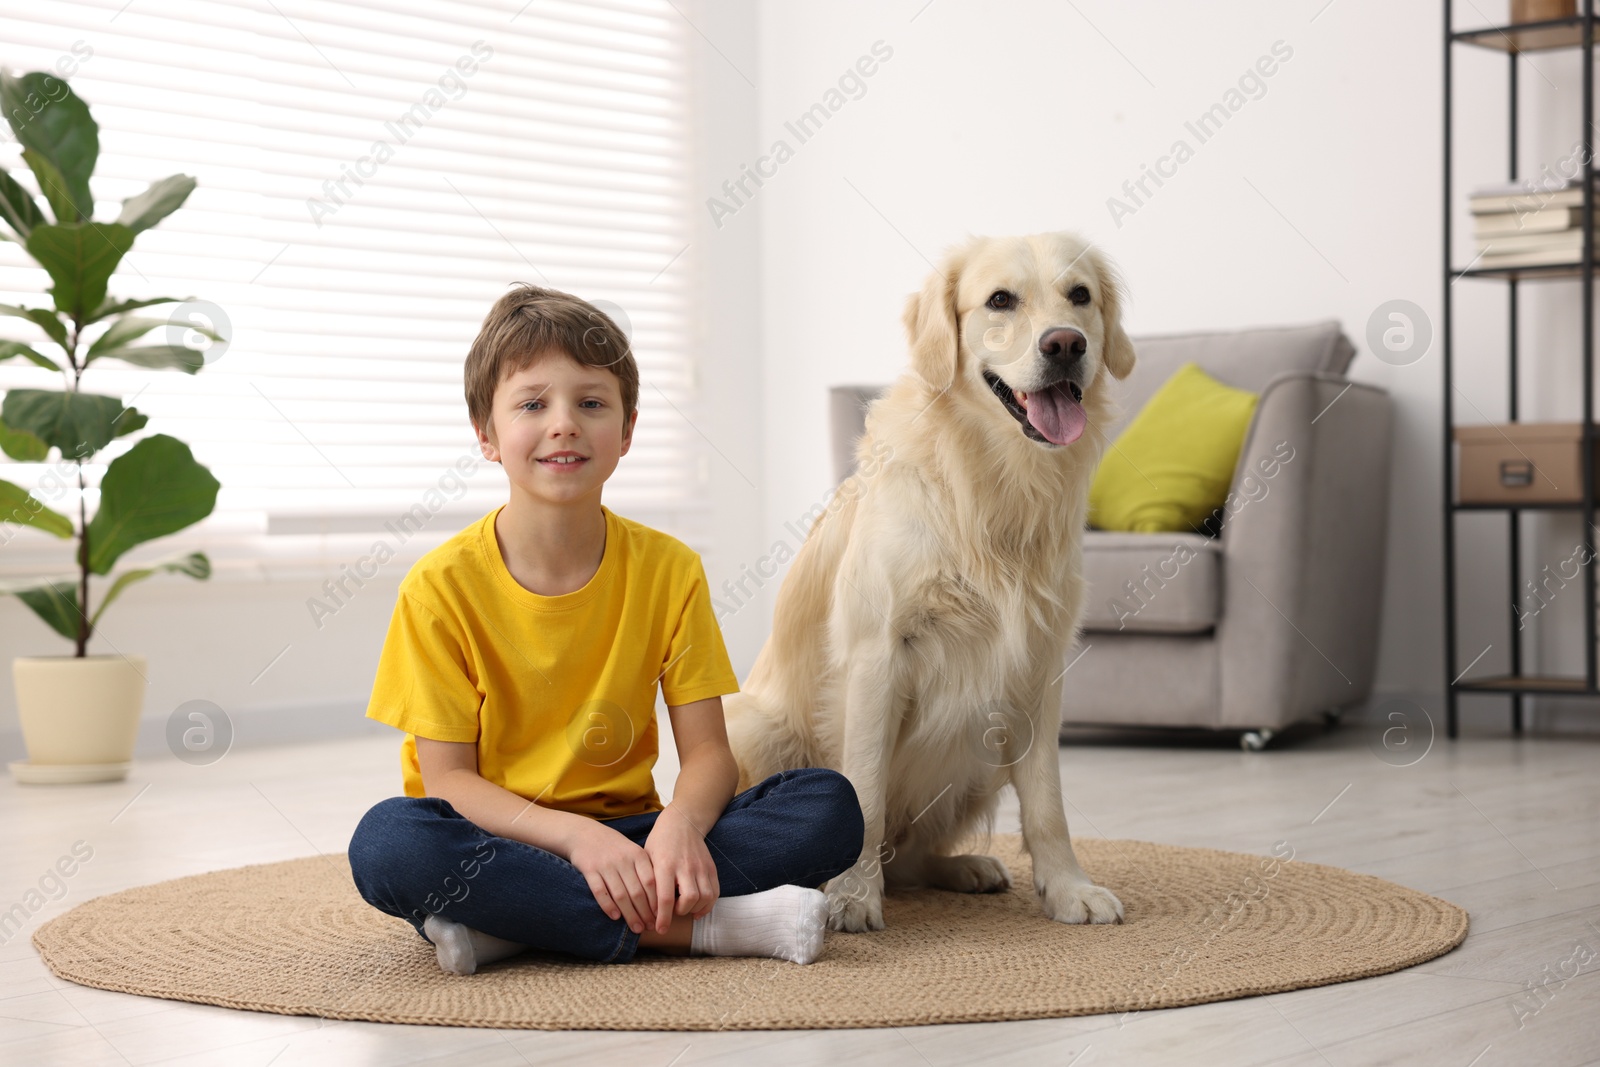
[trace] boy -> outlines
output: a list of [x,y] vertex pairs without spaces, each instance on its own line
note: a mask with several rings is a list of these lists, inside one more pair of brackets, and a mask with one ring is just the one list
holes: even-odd
[[[598,308],[565,293],[520,284],[493,305],[467,357],[464,375],[469,414],[485,458],[503,465],[510,483],[510,500],[420,559],[402,581],[366,715],[408,732],[401,751],[405,795],[380,801],[362,819],[348,848],[355,884],[369,904],[413,923],[446,971],[462,974],[530,947],[610,962],[626,962],[641,948],[681,955],[761,955],[809,963],[821,949],[828,905],[817,887],[854,864],[862,845],[862,814],[850,781],[829,768],[801,768],[778,773],[735,797],[738,771],[727,742],[720,697],[738,691],[698,555],[680,540],[615,514],[601,503],[601,488],[631,444],[640,377],[626,337]],[[658,682],[668,705],[681,763],[672,804],[662,807],[651,774],[658,750],[654,709]]]

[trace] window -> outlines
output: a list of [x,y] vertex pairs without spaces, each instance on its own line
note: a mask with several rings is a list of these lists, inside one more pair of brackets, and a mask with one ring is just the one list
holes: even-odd
[[[279,0],[246,6],[214,0],[51,2],[8,12],[3,60],[11,71],[61,70],[100,124],[101,156],[93,181],[98,219],[114,218],[122,200],[172,172],[193,174],[200,184],[183,208],[140,237],[110,285],[118,297],[193,296],[214,306],[229,344],[196,376],[96,362],[83,377],[84,390],[121,397],[151,417],[146,430],[184,439],[221,482],[216,512],[203,523],[134,551],[132,561],[198,548],[209,552],[219,577],[300,576],[360,557],[381,538],[405,564],[507,499],[504,473],[479,455],[462,396],[462,361],[485,312],[513,280],[552,285],[621,310],[642,374],[636,442],[605,489],[612,510],[677,533],[700,524],[707,466],[695,427],[688,249],[687,27],[666,0],[567,3],[536,0],[523,9],[467,0]],[[0,477],[39,491],[55,509],[77,515],[76,464],[4,464]],[[71,570],[66,543],[24,528],[5,547],[6,574]],[[0,243],[0,301],[40,306],[49,280],[15,243]],[[56,387],[61,379],[17,359],[0,365],[0,387]],[[89,513],[104,466],[132,444],[122,438],[85,467]],[[0,163],[30,191],[37,188],[8,132]],[[38,342],[26,321],[4,319],[0,336]],[[397,523],[420,504],[428,517],[420,533]]]

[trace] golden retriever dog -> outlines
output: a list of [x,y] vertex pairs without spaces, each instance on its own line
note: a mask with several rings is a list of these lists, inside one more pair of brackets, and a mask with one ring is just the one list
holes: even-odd
[[1044,914],[1061,923],[1119,923],[1124,911],[1116,895],[1092,882],[1075,858],[1065,818],[1057,746],[1066,652],[1075,639],[1085,592],[1081,564],[1089,485],[1106,441],[1101,430],[1112,410],[1107,377],[1126,378],[1136,357],[1120,321],[1121,283],[1103,254],[1071,233],[1050,233],[1023,237],[974,238],[951,252],[904,309],[912,365],[868,410],[857,467],[810,529],[779,590],[772,631],[741,693],[724,698],[730,741],[741,770],[740,791],[783,769],[822,765],[842,772],[855,786],[867,827],[859,863],[827,884],[831,929],[882,930],[884,887],[986,892],[1010,887],[1008,868],[994,856],[949,853],[979,825],[992,832],[999,790],[1010,781],[1020,800],[1022,832]]

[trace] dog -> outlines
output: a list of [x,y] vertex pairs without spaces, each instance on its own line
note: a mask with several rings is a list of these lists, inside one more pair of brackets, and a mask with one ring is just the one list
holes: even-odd
[[857,466],[810,528],[776,596],[774,626],[742,690],[723,702],[742,790],[780,770],[822,765],[842,772],[856,789],[866,825],[860,861],[827,884],[830,929],[881,930],[884,887],[990,892],[1010,887],[1010,872],[995,856],[948,853],[979,826],[992,833],[999,790],[1009,780],[1020,800],[1023,837],[1044,915],[1062,923],[1120,923],[1125,912],[1114,893],[1093,883],[1074,857],[1063,806],[1057,744],[1066,653],[1075,639],[1085,595],[1081,561],[1089,485],[1106,443],[1102,429],[1115,410],[1107,378],[1124,379],[1136,358],[1121,322],[1123,282],[1101,251],[1071,233],[972,239],[953,249],[903,310],[911,367],[868,409]]

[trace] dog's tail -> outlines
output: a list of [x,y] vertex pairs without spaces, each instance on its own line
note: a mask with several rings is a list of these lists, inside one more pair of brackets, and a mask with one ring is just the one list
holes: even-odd
[[821,765],[812,739],[796,730],[789,716],[768,711],[752,693],[743,691],[722,698],[730,746],[740,769],[739,792],[745,790],[780,771]]

